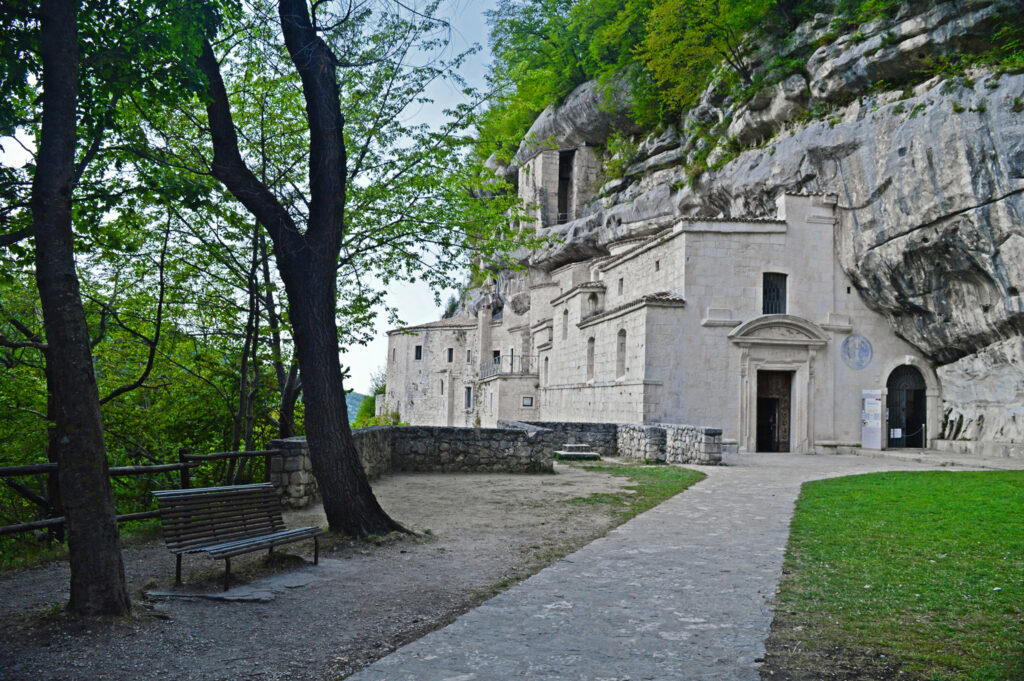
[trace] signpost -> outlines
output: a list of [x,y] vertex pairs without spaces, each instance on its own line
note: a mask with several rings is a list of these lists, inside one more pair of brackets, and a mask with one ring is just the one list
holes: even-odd
[[882,390],[862,390],[862,424],[861,447],[865,449],[882,449]]

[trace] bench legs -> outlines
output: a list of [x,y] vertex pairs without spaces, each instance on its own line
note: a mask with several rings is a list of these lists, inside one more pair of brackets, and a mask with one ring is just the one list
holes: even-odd
[[182,569],[182,554],[176,554],[176,572],[175,585],[182,585],[182,579],[181,575]]
[[229,588],[230,577],[231,569],[231,565],[230,558],[225,558],[225,569],[223,589],[226,592]]

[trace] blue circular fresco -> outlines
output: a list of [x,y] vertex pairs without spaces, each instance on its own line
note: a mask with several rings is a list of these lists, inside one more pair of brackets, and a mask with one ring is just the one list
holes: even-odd
[[845,339],[841,347],[841,356],[844,363],[849,367],[855,370],[861,370],[867,367],[871,363],[873,356],[873,347],[869,340],[864,336],[857,334],[852,334]]

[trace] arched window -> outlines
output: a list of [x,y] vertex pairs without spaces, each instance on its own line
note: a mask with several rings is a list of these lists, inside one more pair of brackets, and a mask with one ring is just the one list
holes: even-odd
[[625,329],[620,329],[617,335],[616,369],[616,377],[623,377],[626,372],[626,339],[627,335]]
[[544,361],[544,384],[547,385],[549,384],[549,358],[545,356]]
[[588,297],[587,302],[588,314],[592,315],[597,313],[598,307],[598,295],[595,293],[591,293]]
[[562,317],[562,339],[566,340],[568,335],[569,317],[569,313],[568,309],[564,309]]
[[587,342],[586,369],[586,380],[593,380],[594,376],[595,346],[595,341],[594,337],[590,337]]

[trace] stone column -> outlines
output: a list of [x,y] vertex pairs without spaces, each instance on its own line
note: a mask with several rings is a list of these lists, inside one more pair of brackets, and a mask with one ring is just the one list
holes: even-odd
[[282,454],[271,457],[271,466],[270,479],[277,491],[283,506],[287,508],[304,508],[319,499],[316,480],[313,474],[306,437],[292,437],[292,438],[272,440],[267,449],[279,450]]

